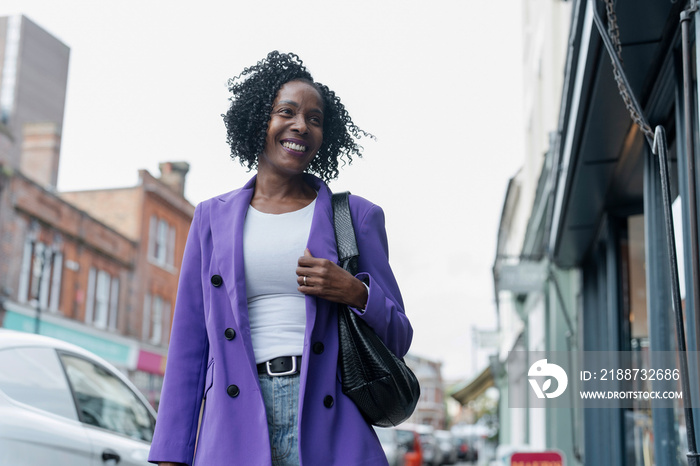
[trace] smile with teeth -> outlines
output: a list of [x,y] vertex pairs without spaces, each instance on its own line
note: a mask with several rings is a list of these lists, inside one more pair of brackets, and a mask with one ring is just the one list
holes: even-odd
[[293,150],[293,151],[302,152],[306,151],[307,147],[306,146],[287,141],[285,141],[281,143],[283,147]]

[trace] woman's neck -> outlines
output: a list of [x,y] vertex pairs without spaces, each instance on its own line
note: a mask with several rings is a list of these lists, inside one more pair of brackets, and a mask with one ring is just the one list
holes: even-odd
[[298,210],[310,204],[316,198],[316,191],[305,182],[302,174],[290,178],[286,178],[258,173],[256,180],[253,196],[251,200],[251,204],[256,210],[267,213],[279,214]]

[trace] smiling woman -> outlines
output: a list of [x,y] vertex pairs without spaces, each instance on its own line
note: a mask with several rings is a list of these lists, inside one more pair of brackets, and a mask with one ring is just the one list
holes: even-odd
[[275,465],[388,464],[384,452],[371,426],[343,390],[338,375],[338,304],[346,305],[370,326],[395,355],[401,358],[408,350],[414,333],[404,311],[400,292],[389,262],[383,210],[359,196],[350,196],[350,208],[360,254],[356,276],[338,266],[331,193],[325,182],[338,177],[339,160],[349,163],[362,152],[355,139],[370,135],[355,126],[336,93],[315,81],[296,55],[274,52],[230,81],[231,105],[224,117],[232,157],[257,173],[244,187],[205,201],[196,208],[183,259],[160,408],[149,460],[164,465],[270,464]]
[[298,56],[291,54],[283,54],[275,51],[268,54],[267,58],[246,69],[238,76],[229,80],[229,89],[231,93],[231,104],[226,114],[222,115],[227,129],[227,141],[231,148],[231,156],[249,169],[257,168],[258,156],[262,151],[266,140],[268,126],[278,92],[284,84],[293,81],[307,82],[317,90],[322,102],[323,145],[319,148],[316,158],[311,161],[308,171],[317,175],[325,181],[335,179],[339,173],[338,168],[340,159],[351,163],[354,155],[360,157],[362,148],[355,142],[356,138],[373,136],[354,125],[344,106],[334,92],[324,85],[314,81]]

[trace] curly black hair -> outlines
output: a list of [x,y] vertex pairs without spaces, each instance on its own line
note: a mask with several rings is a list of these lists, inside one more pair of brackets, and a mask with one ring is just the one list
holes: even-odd
[[231,103],[227,113],[222,114],[227,131],[227,141],[231,148],[232,160],[238,158],[241,164],[251,170],[257,167],[259,154],[263,151],[273,103],[280,88],[289,81],[299,80],[309,82],[321,94],[324,104],[323,143],[306,171],[315,174],[327,182],[338,177],[339,159],[350,164],[354,156],[361,157],[363,148],[355,142],[361,137],[375,137],[356,126],[336,94],[325,85],[315,82],[299,57],[292,53],[283,54],[277,51],[273,51],[255,65],[244,69],[242,73],[228,81]]

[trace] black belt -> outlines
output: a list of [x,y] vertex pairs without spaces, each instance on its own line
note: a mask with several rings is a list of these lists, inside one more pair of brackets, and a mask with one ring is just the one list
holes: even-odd
[[264,362],[257,365],[258,374],[262,375],[277,376],[293,375],[300,372],[301,364],[301,356],[284,356],[275,358],[269,361]]

